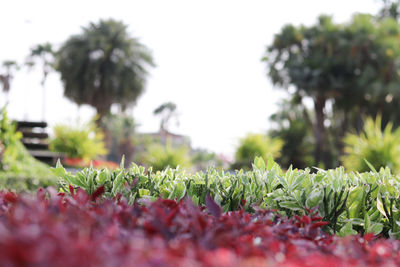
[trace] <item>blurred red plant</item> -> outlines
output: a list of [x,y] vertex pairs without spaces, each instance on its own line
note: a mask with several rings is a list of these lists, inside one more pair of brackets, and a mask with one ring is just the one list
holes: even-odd
[[241,210],[222,214],[212,198],[208,198],[206,209],[197,207],[188,199],[178,202],[160,199],[154,202],[143,202],[139,204],[129,205],[122,198],[99,200],[104,189],[98,188],[92,196],[88,196],[82,189],[76,189],[71,197],[57,192],[52,188],[39,190],[35,197],[28,195],[19,195],[9,192],[0,192],[0,261],[2,266],[279,266],[400,266],[400,241],[385,239],[377,239],[370,235],[341,238],[324,233],[320,228],[324,223],[313,211],[301,217],[284,218],[273,212],[259,209],[253,215]]

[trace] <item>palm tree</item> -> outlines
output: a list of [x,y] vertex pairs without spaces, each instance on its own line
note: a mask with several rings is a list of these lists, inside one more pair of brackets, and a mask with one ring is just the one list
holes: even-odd
[[135,103],[138,97],[144,90],[144,84],[148,73],[147,66],[154,66],[150,51],[136,39],[131,37],[127,31],[127,26],[121,22],[110,19],[108,20],[100,20],[98,24],[92,23],[88,27],[84,27],[82,33],[71,37],[62,45],[57,54],[57,69],[61,74],[61,78],[64,85],[64,95],[79,105],[84,104],[88,104],[94,107],[98,115],[98,123],[109,113],[112,104],[119,104],[122,110]]
[[28,60],[26,64],[31,67],[35,64],[35,59],[37,59],[41,62],[43,74],[42,75],[41,85],[42,87],[42,120],[44,121],[45,120],[46,108],[46,93],[45,82],[47,78],[48,75],[53,68],[54,64],[53,65],[54,59],[54,52],[51,44],[47,42],[47,43],[37,45],[31,49],[30,55],[28,56]]
[[161,116],[160,128],[160,132],[163,132],[168,130],[169,123],[172,118],[174,117],[176,118],[177,117],[176,108],[176,104],[172,102],[167,102],[163,104],[162,104],[153,111],[153,114]]
[[7,105],[8,101],[8,94],[10,90],[10,84],[13,77],[12,72],[20,68],[19,67],[18,65],[15,61],[9,60],[5,60],[7,61],[3,61],[2,65],[5,70],[6,71],[2,74],[0,74],[0,81],[2,84],[3,92],[4,92],[6,96],[6,100],[5,102]]

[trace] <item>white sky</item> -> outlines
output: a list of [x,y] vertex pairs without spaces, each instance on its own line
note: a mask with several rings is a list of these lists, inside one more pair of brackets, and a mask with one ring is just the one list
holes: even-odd
[[[153,116],[152,111],[165,101],[176,102],[180,115],[180,126],[171,128],[176,132],[191,136],[193,147],[200,147],[231,156],[239,138],[250,132],[265,132],[269,127],[268,117],[275,111],[277,100],[285,96],[281,90],[274,89],[266,75],[266,64],[260,61],[267,45],[271,43],[274,34],[280,31],[284,24],[313,24],[321,13],[333,15],[336,22],[346,22],[354,12],[376,13],[380,6],[380,0],[278,0],[241,0],[194,0],[88,1],[2,0],[0,7],[0,60],[15,60],[22,63],[33,45],[49,41],[57,47],[72,34],[80,33],[80,28],[92,21],[96,22],[101,18],[112,18],[120,20],[129,25],[130,32],[152,50],[157,67],[151,70],[146,89],[133,110],[133,116],[140,125],[139,132],[158,131],[159,119]],[[39,68],[30,72],[23,68],[17,72],[11,86],[8,110],[13,119],[41,120],[42,90],[40,86],[41,72]],[[81,107],[79,114],[76,105],[63,98],[62,86],[58,74],[52,73],[47,81],[46,120],[52,125],[63,122],[74,123],[79,119],[85,121],[94,115],[94,110],[87,106]],[[4,94],[0,93],[0,105],[4,104]]]

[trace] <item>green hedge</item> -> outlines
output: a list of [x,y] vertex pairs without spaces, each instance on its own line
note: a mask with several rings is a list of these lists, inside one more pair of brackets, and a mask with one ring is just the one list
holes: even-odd
[[270,209],[275,209],[288,216],[299,214],[308,209],[316,209],[325,220],[330,222],[326,230],[341,235],[371,232],[400,239],[400,186],[399,177],[391,174],[389,168],[361,173],[354,172],[346,173],[343,167],[331,170],[324,170],[318,169],[316,173],[311,173],[311,169],[299,170],[290,168],[285,172],[270,158],[266,165],[261,158],[256,158],[253,169],[247,172],[241,171],[230,173],[213,169],[195,174],[187,174],[178,168],[155,172],[133,164],[131,168],[126,170],[122,167],[116,170],[97,170],[90,167],[75,174],[68,173],[59,163],[54,170],[55,174],[61,178],[60,183],[61,190],[69,192],[68,185],[82,188],[92,195],[101,185],[105,187],[105,197],[114,197],[123,196],[131,203],[143,199],[149,199],[153,200],[159,197],[179,200],[187,196],[193,199],[196,204],[203,205],[208,194],[227,211],[241,209],[243,204],[245,209],[250,211],[258,207]]

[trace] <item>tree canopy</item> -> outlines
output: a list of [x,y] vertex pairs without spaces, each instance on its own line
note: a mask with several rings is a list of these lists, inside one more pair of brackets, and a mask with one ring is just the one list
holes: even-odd
[[43,74],[42,75],[41,85],[44,86],[46,80],[48,75],[51,71],[53,69],[54,63],[54,50],[52,46],[53,45],[48,42],[45,43],[36,45],[37,46],[32,47],[26,63],[29,67],[33,67],[36,63],[35,60],[40,61],[39,63],[41,64]]
[[122,110],[135,103],[139,95],[144,91],[144,87],[148,72],[148,67],[154,66],[153,60],[150,51],[135,38],[131,37],[127,29],[127,26],[121,22],[110,19],[108,20],[101,20],[97,23],[90,23],[90,25],[82,29],[82,33],[72,36],[62,45],[57,54],[57,69],[61,74],[61,78],[64,85],[64,95],[79,105],[84,104],[88,104],[92,106],[96,109],[100,119],[109,113],[112,104],[119,104]]

